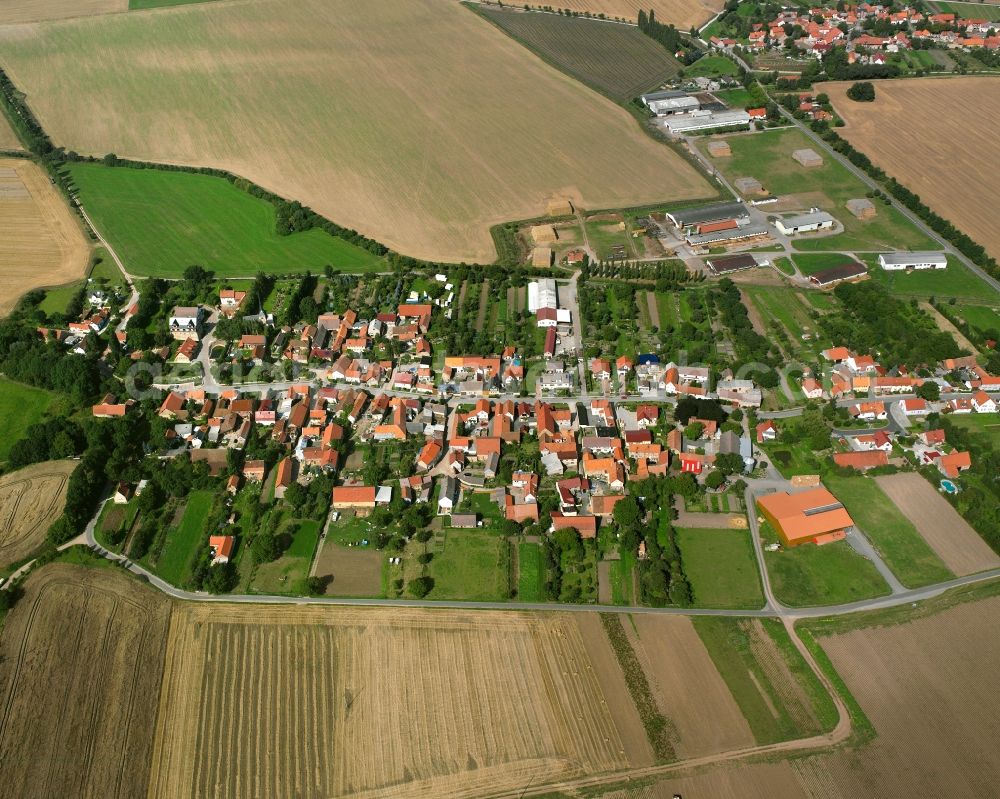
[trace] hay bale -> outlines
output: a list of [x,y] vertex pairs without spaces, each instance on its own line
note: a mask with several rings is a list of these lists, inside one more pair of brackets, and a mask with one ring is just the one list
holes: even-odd
[[708,151],[711,156],[716,158],[732,156],[730,144],[726,141],[718,140],[708,142]]
[[814,487],[820,485],[820,479],[819,475],[796,475],[791,478],[791,483],[793,487]]
[[531,253],[531,265],[540,268],[549,268],[552,264],[553,251],[550,247],[542,246],[536,246]]
[[529,230],[533,241],[537,244],[550,244],[557,241],[557,233],[552,225],[536,225]]
[[810,148],[804,148],[793,151],[792,156],[794,160],[804,167],[809,168],[821,167],[824,161],[820,155]]
[[565,198],[556,198],[548,201],[548,216],[556,217],[561,216],[568,216],[573,214],[574,210],[570,201]]
[[738,192],[745,196],[753,194],[765,194],[763,186],[756,178],[750,177],[735,178],[734,184]]
[[845,204],[848,210],[857,218],[862,220],[876,217],[876,208],[872,202],[866,198],[849,199]]

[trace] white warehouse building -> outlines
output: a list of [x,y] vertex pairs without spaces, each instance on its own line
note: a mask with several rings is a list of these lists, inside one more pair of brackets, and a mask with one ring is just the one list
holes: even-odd
[[775,222],[776,227],[783,235],[791,235],[834,228],[836,219],[826,212],[815,210],[808,213],[795,216],[784,219],[779,218]]
[[540,308],[549,308],[554,309],[558,307],[557,296],[557,287],[554,279],[542,279],[528,284],[528,313],[536,314]]
[[947,258],[943,252],[936,252],[922,251],[920,252],[900,252],[884,253],[879,255],[878,261],[881,268],[888,271],[935,269],[947,269]]

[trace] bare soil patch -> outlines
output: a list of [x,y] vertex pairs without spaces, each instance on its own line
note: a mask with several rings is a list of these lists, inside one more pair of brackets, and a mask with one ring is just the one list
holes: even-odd
[[811,758],[796,765],[811,796],[901,799],[917,796],[984,797],[996,795],[996,774],[1000,772],[1000,748],[996,747],[997,719],[1000,714],[1000,695],[995,686],[995,664],[1000,661],[1000,637],[994,634],[1000,599],[994,598],[962,605],[903,625],[869,628],[821,639],[822,645],[877,731],[878,737],[861,750],[842,750],[830,756]]
[[[808,795],[798,783],[795,772],[787,762],[774,763],[736,763],[704,773],[680,777],[670,777],[651,785],[639,788],[617,790],[603,795],[600,799],[672,799],[677,796],[711,799],[807,799]],[[814,799],[825,794],[815,794]]]
[[[870,157],[872,161],[921,197],[931,208],[982,244],[995,257],[1000,257],[1000,228],[996,224],[995,209],[1000,206],[1000,169],[992,155],[992,145],[1000,120],[1000,94],[992,77],[961,77],[879,83],[874,102],[857,103],[847,99],[846,92],[852,83],[829,83],[824,87],[847,126],[839,131],[850,143]],[[969,175],[969,181],[955,180],[954,175]]]
[[928,481],[916,473],[900,473],[875,477],[879,486],[896,505],[902,513],[917,529],[949,569],[959,576],[1000,567],[1000,558],[976,532],[934,488]]
[[748,317],[755,332],[763,336],[767,336],[767,329],[759,310],[745,291],[740,290],[740,295],[742,303],[747,308]]
[[646,291],[646,301],[648,306],[651,325],[659,331],[661,328],[661,323],[657,298],[655,292],[651,291]]
[[707,196],[713,191],[704,177],[669,148],[650,139],[625,110],[535,57],[488,21],[457,3],[438,0],[392,0],[373,4],[339,0],[260,0],[256,2],[192,4],[154,13],[111,14],[53,25],[0,29],[0,58],[53,139],[77,151],[228,169],[409,255],[432,260],[490,262],[497,257],[488,228],[497,223],[543,215],[552,196],[567,197],[576,207],[611,208]]
[[128,0],[3,0],[0,4],[0,25],[55,20],[124,11],[128,10]]
[[373,797],[473,797],[627,766],[623,747],[573,614],[476,613],[456,611],[189,604],[177,607],[172,621],[157,730],[150,795],[231,797],[291,795]]
[[[678,737],[677,752],[684,758],[710,754],[755,744],[750,728],[689,619],[682,617],[639,614],[631,617],[637,636],[632,641],[643,664],[662,713],[674,723]],[[632,626],[626,621],[626,630]]]
[[0,478],[0,567],[16,563],[31,555],[44,544],[48,529],[63,510],[69,476],[77,465],[75,461],[52,461],[29,466]]
[[170,607],[169,599],[110,569],[92,569],[52,563],[26,580],[25,594],[7,618],[0,641],[0,697],[4,698],[0,727],[0,778],[8,795],[27,798],[61,796],[118,797],[129,799],[146,793]]
[[323,543],[316,561],[315,575],[321,577],[333,577],[325,592],[327,596],[366,597],[381,595],[382,554],[374,550],[358,547],[343,547],[328,539]]
[[39,166],[25,159],[9,158],[0,160],[0,229],[4,233],[0,238],[0,315],[9,312],[24,293],[34,288],[61,285],[83,277],[89,255],[89,247],[80,226],[63,200]]

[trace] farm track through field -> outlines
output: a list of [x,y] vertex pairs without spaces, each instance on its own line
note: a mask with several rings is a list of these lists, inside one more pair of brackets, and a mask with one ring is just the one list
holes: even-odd
[[658,330],[662,330],[657,294],[653,291],[646,291],[646,299],[651,325]]

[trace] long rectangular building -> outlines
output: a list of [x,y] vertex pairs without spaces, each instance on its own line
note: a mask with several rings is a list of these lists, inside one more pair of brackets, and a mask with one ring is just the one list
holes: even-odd
[[888,271],[935,269],[947,269],[947,256],[942,252],[934,252],[922,251],[920,252],[898,252],[884,253],[879,255],[878,261],[881,268]]
[[729,110],[701,115],[687,114],[672,116],[664,122],[664,127],[673,135],[689,133],[698,131],[749,125],[751,118],[747,111],[737,110]]
[[715,275],[722,275],[757,267],[758,263],[755,257],[750,254],[740,254],[738,255],[729,256],[718,258],[714,258],[706,260],[706,265],[711,273]]
[[749,213],[745,205],[740,202],[728,202],[696,207],[690,207],[669,212],[665,215],[676,227],[681,228],[728,220],[734,220],[739,224],[746,224],[750,221]]
[[797,493],[779,492],[758,497],[757,503],[763,515],[775,530],[784,545],[789,548],[805,543],[824,544],[843,539],[854,523],[842,503],[823,486]]
[[766,224],[754,224],[725,230],[701,234],[689,234],[686,238],[686,242],[693,247],[707,247],[717,244],[725,244],[729,242],[736,242],[768,237],[770,232]]
[[811,275],[809,279],[814,285],[825,288],[835,285],[841,282],[859,280],[866,278],[868,274],[866,267],[858,262],[847,262],[841,265],[817,272]]

